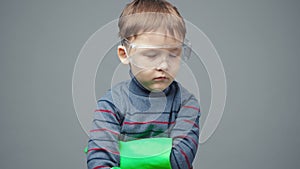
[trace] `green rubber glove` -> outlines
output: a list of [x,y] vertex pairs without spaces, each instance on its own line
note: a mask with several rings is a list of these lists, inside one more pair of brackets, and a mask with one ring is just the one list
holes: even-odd
[[[172,147],[172,138],[146,138],[148,139],[143,139],[125,142],[120,141],[119,143],[120,147],[120,168],[123,169],[171,169],[170,158],[171,151]],[[118,168],[113,168],[116,169]]]

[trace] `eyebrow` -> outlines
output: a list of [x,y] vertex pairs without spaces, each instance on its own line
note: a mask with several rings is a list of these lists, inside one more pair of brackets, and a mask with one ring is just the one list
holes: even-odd
[[145,49],[140,52],[143,53],[143,54],[149,52],[156,53],[161,52],[156,49]]
[[[176,47],[178,48],[175,47],[173,48],[161,48],[164,50],[166,50],[170,52],[179,52],[181,50],[180,47]],[[161,49],[158,48],[159,49],[148,48],[150,49],[145,49],[141,52],[158,52],[159,50],[159,53]]]
[[178,52],[182,50],[181,47],[182,49],[181,45],[180,47],[176,47],[168,49],[170,52]]

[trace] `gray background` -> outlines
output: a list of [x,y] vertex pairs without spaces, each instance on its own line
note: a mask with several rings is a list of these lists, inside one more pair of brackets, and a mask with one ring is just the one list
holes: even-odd
[[[225,111],[221,122],[215,133],[205,144],[201,144],[195,163],[195,169],[261,169],[289,169],[300,168],[300,137],[299,133],[300,125],[298,121],[300,117],[300,89],[299,65],[300,61],[299,50],[300,39],[299,26],[300,2],[295,0],[282,1],[278,0],[225,0],[195,1],[172,0],[183,16],[202,30],[211,40],[219,53],[223,63],[227,77],[228,93]],[[58,168],[77,169],[86,168],[85,156],[82,151],[86,144],[88,138],[79,123],[72,103],[72,75],[75,62],[80,50],[88,38],[102,26],[119,16],[121,10],[128,1],[120,0],[109,1],[93,0],[86,1],[70,0],[1,0],[0,5],[0,117],[0,153],[0,169],[14,169],[18,168],[35,169],[43,168],[48,169]],[[209,99],[201,101],[204,115],[209,105]],[[100,87],[98,94],[107,89],[105,85]]]

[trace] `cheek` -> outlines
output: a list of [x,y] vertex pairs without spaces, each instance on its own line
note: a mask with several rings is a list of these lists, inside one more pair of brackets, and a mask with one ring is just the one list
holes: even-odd
[[180,65],[174,65],[172,68],[167,71],[168,74],[174,78],[175,78],[180,68]]
[[138,76],[136,75],[140,74],[141,71],[142,70],[137,67],[133,65],[130,65],[131,72],[132,72],[134,76]]
[[144,70],[134,66],[132,66],[131,69],[132,72],[135,77],[139,80],[146,80],[148,76],[149,78],[151,74],[151,73],[150,71]]

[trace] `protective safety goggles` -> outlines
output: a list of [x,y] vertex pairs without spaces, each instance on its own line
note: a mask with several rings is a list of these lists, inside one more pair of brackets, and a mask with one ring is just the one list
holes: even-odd
[[125,51],[127,55],[130,62],[138,67],[143,68],[149,69],[154,68],[161,66],[161,64],[167,64],[168,66],[172,66],[177,65],[189,59],[191,55],[191,43],[187,40],[184,41],[184,43],[180,43],[164,45],[152,45],[138,44],[130,42],[126,39],[121,40],[121,44],[125,46]]

